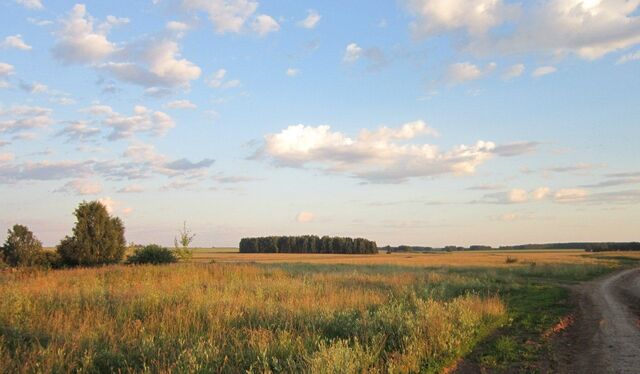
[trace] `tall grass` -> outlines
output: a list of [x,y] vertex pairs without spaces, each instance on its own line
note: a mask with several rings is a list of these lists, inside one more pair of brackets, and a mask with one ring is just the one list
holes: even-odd
[[470,350],[474,344],[507,319],[505,305],[494,293],[472,291],[478,280],[473,275],[388,268],[359,271],[357,267],[310,270],[293,266],[267,266],[220,264],[181,264],[168,266],[111,267],[30,273],[7,273],[0,275],[0,372],[113,372],[310,372],[317,373],[352,372],[436,372]]

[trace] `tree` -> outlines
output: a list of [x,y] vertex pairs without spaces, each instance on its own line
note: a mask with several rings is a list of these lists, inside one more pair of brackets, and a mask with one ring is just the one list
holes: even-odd
[[8,265],[16,267],[19,266],[32,266],[41,265],[44,258],[42,244],[26,226],[15,224],[13,228],[8,230],[8,236],[3,246],[1,247],[4,260]]
[[124,236],[124,227],[120,218],[110,216],[105,206],[99,200],[90,202],[82,202],[75,211],[76,223],[71,237],[65,237],[58,246],[57,250],[65,264],[72,266],[91,266],[121,262],[126,249],[126,242]]
[[174,250],[176,255],[182,260],[190,260],[193,256],[193,250],[189,249],[189,246],[195,237],[195,235],[186,227],[186,220],[183,224],[183,228],[179,232],[177,237],[174,237]]

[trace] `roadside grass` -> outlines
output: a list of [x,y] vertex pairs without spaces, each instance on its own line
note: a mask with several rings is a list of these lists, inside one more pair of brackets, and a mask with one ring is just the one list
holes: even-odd
[[159,266],[110,266],[102,268],[0,273],[0,372],[221,372],[226,373],[249,372],[358,373],[363,372],[441,372],[462,358],[485,370],[536,372],[539,358],[547,354],[544,333],[555,325],[569,312],[568,291],[558,284],[587,280],[627,264],[624,259],[609,259],[596,263],[568,264],[537,264],[520,261],[511,266],[483,267],[283,263],[277,264],[182,264]]

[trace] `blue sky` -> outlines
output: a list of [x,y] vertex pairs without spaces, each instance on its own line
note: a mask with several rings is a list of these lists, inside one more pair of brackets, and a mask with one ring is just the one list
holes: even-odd
[[197,233],[195,245],[235,246],[242,236],[293,234],[364,236],[380,244],[456,245],[567,241],[637,241],[637,224],[640,220],[640,177],[638,141],[640,134],[640,1],[606,0],[551,0],[547,1],[461,0],[335,1],[172,0],[82,3],[40,0],[2,0],[0,9],[0,231],[16,223],[27,224],[46,245],[53,245],[70,232],[74,219],[71,213],[80,201],[100,199],[126,223],[128,241],[170,243],[184,220]]

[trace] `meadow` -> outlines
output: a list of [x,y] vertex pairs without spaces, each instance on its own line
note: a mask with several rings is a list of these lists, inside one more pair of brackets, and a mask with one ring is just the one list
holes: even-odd
[[0,273],[0,372],[218,372],[225,373],[260,372],[357,373],[443,372],[463,358],[487,369],[535,371],[547,348],[548,333],[569,313],[568,292],[561,284],[586,280],[636,262],[638,254],[587,254],[580,252],[481,253],[346,255],[243,255],[213,251],[203,255],[197,251],[193,262],[159,266],[131,266],[119,265],[61,270],[7,271]]

